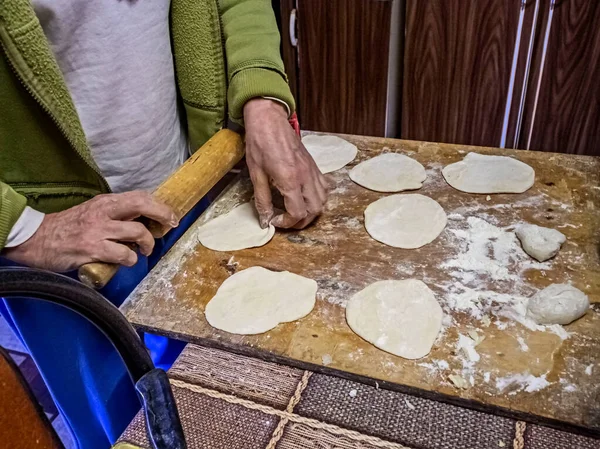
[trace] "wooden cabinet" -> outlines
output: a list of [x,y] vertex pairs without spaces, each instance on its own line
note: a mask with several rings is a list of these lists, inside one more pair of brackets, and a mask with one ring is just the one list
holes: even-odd
[[[298,104],[298,114],[303,128],[312,130],[382,136],[386,134],[387,117],[391,114],[388,99],[390,93],[388,89],[390,52],[398,49],[397,45],[390,47],[390,27],[394,16],[400,10],[393,10],[393,0],[280,0],[283,57]],[[391,91],[396,92],[399,82],[393,82]],[[401,57],[397,55],[392,61],[396,61]]]
[[404,61],[404,80],[401,136],[407,139],[424,140],[477,145],[498,146],[501,140],[510,82],[517,30],[524,18],[520,8],[520,0],[406,0],[406,31]]
[[600,155],[600,1],[582,0],[275,0],[279,12],[282,35],[282,52],[303,129],[488,146]]
[[535,42],[534,67],[527,91],[524,113],[525,118],[518,142],[517,148],[583,154],[600,155],[600,2],[585,0],[559,0],[557,1],[544,1]]
[[469,144],[600,155],[600,2],[580,0],[406,0],[406,38],[405,43],[401,134],[403,138]]

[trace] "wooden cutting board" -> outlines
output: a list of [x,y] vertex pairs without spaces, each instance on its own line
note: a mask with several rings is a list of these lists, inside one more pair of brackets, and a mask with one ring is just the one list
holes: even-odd
[[[334,186],[326,211],[311,227],[302,231],[277,232],[273,240],[264,247],[232,252],[216,252],[202,247],[196,238],[199,225],[252,198],[251,182],[243,175],[236,179],[128,298],[122,309],[130,321],[139,328],[186,340],[314,370],[333,373],[388,388],[418,394],[533,421],[600,434],[600,315],[595,304],[584,318],[563,328],[530,329],[521,323],[517,312],[529,296],[549,284],[569,282],[584,291],[593,303],[600,302],[600,159],[591,157],[464,146],[353,136],[340,136],[359,146],[358,158],[348,167],[330,175]],[[369,204],[387,194],[368,191],[348,179],[348,169],[356,163],[384,152],[399,152],[420,161],[429,175],[420,193],[432,197],[442,205],[449,217],[447,228],[434,242],[414,251],[392,248],[371,239],[364,229],[363,211]],[[406,360],[380,350],[355,335],[345,322],[345,302],[353,294],[376,280],[412,278],[422,279],[435,293],[445,313],[445,326],[431,353],[421,360]],[[240,337],[211,328],[204,318],[203,309],[223,281],[234,272],[253,266],[261,266],[274,270],[287,270],[316,280],[319,285],[318,299],[313,313],[297,322],[282,324],[266,334]],[[536,170],[536,184],[524,194],[475,195],[459,192],[447,185],[441,174],[441,167],[461,159],[469,152],[515,156]],[[568,237],[558,257],[541,265],[524,255],[510,230],[513,225],[523,221],[558,229]],[[464,388],[457,388],[451,377],[465,380]]]

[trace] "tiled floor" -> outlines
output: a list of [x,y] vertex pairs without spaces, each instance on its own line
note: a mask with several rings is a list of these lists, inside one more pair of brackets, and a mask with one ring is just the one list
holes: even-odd
[[0,314],[0,346],[7,350],[10,355],[20,369],[23,375],[33,391],[34,394],[62,441],[66,449],[76,449],[77,446],[73,440],[64,419],[58,411],[44,382],[33,361],[20,341]]

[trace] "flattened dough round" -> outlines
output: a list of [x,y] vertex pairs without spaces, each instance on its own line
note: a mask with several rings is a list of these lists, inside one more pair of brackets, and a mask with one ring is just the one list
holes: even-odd
[[199,241],[203,246],[216,251],[232,251],[261,246],[269,242],[272,238],[275,232],[274,226],[270,225],[265,229],[260,228],[258,214],[253,203],[249,202],[238,206],[228,213],[220,216],[208,222],[201,227],[198,232]]
[[404,155],[395,153],[386,153],[362,162],[353,168],[349,173],[349,177],[358,184],[368,189],[380,192],[399,192],[405,190],[412,190],[421,188],[426,178],[426,172],[423,166],[418,162]]
[[534,184],[535,172],[529,165],[515,159],[503,156],[483,155],[471,152],[462,161],[451,164],[443,168],[442,173],[447,182],[454,188],[462,192],[483,194],[500,193],[521,193],[526,191]]
[[443,313],[432,291],[422,281],[414,279],[405,280],[389,280],[375,282],[353,296],[349,301],[346,308],[346,318],[349,326],[358,335],[382,350],[407,359],[416,359],[426,356],[430,351],[442,325]]
[[357,147],[349,142],[336,136],[324,135],[307,135],[302,138],[302,142],[315,161],[319,169],[323,174],[332,172],[342,168],[353,160],[357,154]]
[[315,305],[317,288],[317,283],[313,280],[286,271],[280,272],[274,272],[261,267],[252,267],[236,273],[223,282],[216,294],[206,306],[205,315],[209,324],[214,327],[230,333],[247,335],[263,333],[275,327],[280,323],[297,320],[309,314]]
[[425,245],[436,239],[446,226],[447,216],[443,209],[434,199],[418,194],[400,194],[385,197],[378,200],[368,206],[365,211],[365,226],[368,233],[376,240],[389,246],[407,249],[414,249]]
[[537,323],[546,325],[559,324],[563,325],[568,324],[576,320],[585,314],[589,308],[590,303],[588,297],[580,290],[568,284],[552,284],[535,294],[529,301],[527,308],[527,315]]

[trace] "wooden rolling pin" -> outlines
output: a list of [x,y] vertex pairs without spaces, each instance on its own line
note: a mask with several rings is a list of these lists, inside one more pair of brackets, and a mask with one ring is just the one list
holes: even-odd
[[[244,155],[244,146],[240,135],[230,130],[224,129],[219,131],[153,192],[152,196],[156,199],[171,207],[176,215],[180,219],[195,206],[198,202]],[[113,264],[96,262],[86,264],[80,267],[78,273],[79,278],[84,284],[97,289],[104,287],[112,278],[119,268],[119,264]],[[148,227],[154,235],[163,236],[169,229],[154,221],[150,221]]]

